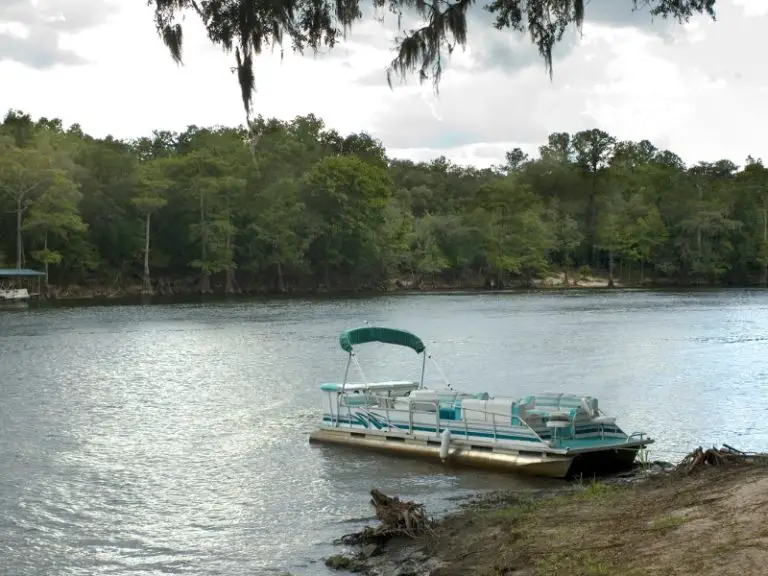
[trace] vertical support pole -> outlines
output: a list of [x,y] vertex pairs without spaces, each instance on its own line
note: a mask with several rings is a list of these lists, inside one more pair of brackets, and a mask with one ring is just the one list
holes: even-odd
[[352,361],[352,352],[350,352],[348,357],[348,361],[345,369],[344,378],[342,384],[342,388],[341,392],[343,393],[348,376],[350,365]]
[[422,364],[422,366],[420,384],[420,388],[421,390],[424,386],[425,369],[427,356],[426,355],[426,351],[422,352],[422,354],[423,359]]
[[[342,384],[341,391],[336,394],[337,414],[337,425],[340,425],[341,398],[344,393],[346,383],[348,376],[349,369],[352,359],[353,352],[350,351],[347,364],[345,369],[344,378]],[[352,426],[351,419],[351,409],[347,405],[348,411],[348,419],[349,417],[348,426],[350,427]]]

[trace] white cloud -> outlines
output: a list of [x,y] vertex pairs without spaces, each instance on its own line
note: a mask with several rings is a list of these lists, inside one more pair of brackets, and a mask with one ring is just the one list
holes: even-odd
[[735,5],[744,8],[745,15],[750,16],[763,16],[768,14],[768,4],[763,0],[733,0]]
[[6,60],[18,62],[30,67],[45,70],[58,65],[78,65],[86,62],[83,58],[73,51],[61,46],[62,33],[76,33],[103,23],[109,14],[114,12],[117,8],[111,0],[104,0],[86,5],[79,0],[3,0],[0,10],[0,62]]
[[[311,111],[342,132],[365,130],[382,139],[392,154],[421,160],[443,154],[458,162],[486,166],[501,161],[505,150],[517,145],[533,153],[550,132],[599,127],[623,139],[648,138],[691,161],[728,157],[740,163],[747,154],[768,158],[768,145],[761,137],[768,129],[761,100],[768,89],[768,72],[760,63],[761,54],[768,52],[768,41],[762,33],[768,23],[768,6],[761,0],[719,0],[717,23],[701,18],[684,27],[663,23],[653,28],[647,15],[630,12],[630,0],[619,11],[617,0],[593,0],[588,6],[583,38],[572,32],[557,52],[552,83],[530,41],[510,32],[496,32],[488,26],[491,16],[479,10],[473,13],[469,49],[455,53],[436,97],[430,84],[419,86],[415,79],[389,90],[384,70],[392,55],[392,18],[385,27],[372,21],[355,26],[347,42],[318,58],[264,54],[257,62],[256,113],[288,119]],[[4,0],[0,12],[0,109],[20,108],[36,116],[58,117],[68,124],[77,122],[96,136],[136,137],[158,129],[183,130],[187,125],[239,124],[244,118],[236,77],[230,73],[233,58],[210,45],[195,17],[186,19],[184,67],[176,67],[155,32],[151,8],[135,0],[38,0],[36,11],[32,0]]]

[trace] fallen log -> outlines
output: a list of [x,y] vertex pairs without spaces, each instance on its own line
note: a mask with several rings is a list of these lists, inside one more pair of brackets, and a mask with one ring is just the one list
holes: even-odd
[[722,448],[718,449],[714,447],[705,450],[700,446],[687,455],[678,465],[675,470],[676,474],[689,475],[707,468],[720,468],[731,467],[749,464],[761,459],[765,459],[765,455],[745,453],[725,444]]
[[371,492],[371,504],[374,508],[376,517],[380,523],[377,527],[366,527],[361,531],[343,536],[340,540],[342,544],[353,545],[380,544],[389,539],[397,536],[414,538],[429,531],[432,523],[427,519],[425,509],[423,504],[410,501],[402,501],[396,497],[390,497],[374,488]]

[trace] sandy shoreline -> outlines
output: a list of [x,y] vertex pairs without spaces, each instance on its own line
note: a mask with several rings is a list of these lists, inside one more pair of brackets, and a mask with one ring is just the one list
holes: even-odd
[[680,575],[764,575],[768,552],[768,459],[761,457],[748,462],[722,466],[704,466],[690,473],[666,472],[638,482],[600,481],[567,485],[561,490],[526,494],[500,494],[480,498],[441,520],[426,534],[413,539],[397,538],[377,547],[368,546],[331,559],[331,563],[342,568],[340,573],[353,571],[373,576],[485,576],[509,574],[537,576]]
[[567,278],[563,272],[548,275],[542,278],[533,279],[530,283],[512,282],[503,287],[487,286],[481,278],[454,281],[417,282],[407,279],[394,278],[379,286],[366,289],[341,288],[333,290],[326,290],[318,287],[279,293],[261,286],[251,286],[244,283],[243,289],[231,294],[226,294],[222,285],[215,285],[211,293],[202,295],[199,291],[198,282],[190,278],[171,280],[164,280],[158,284],[151,296],[144,293],[141,283],[130,283],[118,286],[110,286],[102,284],[56,286],[50,285],[47,297],[44,290],[35,299],[68,301],[77,300],[117,300],[154,297],[160,300],[167,300],[193,298],[197,296],[229,297],[246,296],[262,297],[277,296],[308,296],[339,295],[365,293],[374,294],[406,294],[456,292],[496,292],[530,290],[558,290],[622,288],[651,288],[650,284],[636,285],[625,285],[615,279],[613,287],[606,276],[584,276],[572,275]]

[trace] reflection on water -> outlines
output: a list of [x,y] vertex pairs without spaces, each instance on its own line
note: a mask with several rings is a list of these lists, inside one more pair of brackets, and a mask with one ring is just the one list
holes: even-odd
[[[744,449],[768,449],[767,405],[761,393],[768,374],[768,295],[757,291],[693,293],[610,292],[497,295],[400,296],[343,300],[288,300],[148,306],[101,306],[46,308],[0,314],[0,366],[2,373],[0,424],[0,556],[6,573],[20,576],[45,574],[172,573],[247,575],[288,568],[296,574],[325,574],[318,558],[331,552],[330,541],[370,518],[367,493],[372,488],[425,501],[434,513],[448,508],[456,497],[487,489],[538,487],[545,482],[467,470],[446,470],[440,465],[332,447],[310,447],[306,439],[319,413],[319,382],[341,378],[345,358],[337,345],[338,332],[366,321],[410,329],[423,337],[455,387],[513,396],[550,389],[593,394],[629,431],[646,430],[658,439],[651,457],[674,460],[694,445],[726,442]],[[370,378],[419,377],[420,361],[410,350],[373,345],[360,348],[360,359]]]

